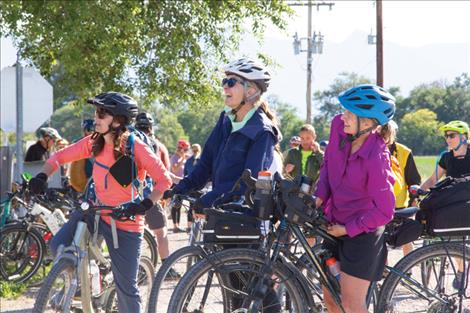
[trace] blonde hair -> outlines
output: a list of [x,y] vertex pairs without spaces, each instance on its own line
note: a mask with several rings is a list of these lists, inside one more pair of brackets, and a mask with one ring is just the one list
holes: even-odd
[[316,132],[314,127],[312,126],[314,125],[309,124],[305,124],[300,128],[300,132],[304,131],[310,133],[315,139],[316,137]]
[[262,110],[266,115],[273,123],[276,127],[278,126],[278,122],[276,114],[272,111],[270,109],[268,104],[265,100],[261,99],[254,105],[260,107]]

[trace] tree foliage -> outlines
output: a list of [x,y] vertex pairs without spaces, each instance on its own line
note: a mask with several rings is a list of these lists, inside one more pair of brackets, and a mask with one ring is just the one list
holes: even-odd
[[2,36],[11,36],[20,51],[21,57],[40,70],[42,75],[51,79],[52,83],[67,90],[61,96],[65,99],[71,96],[75,99],[83,99],[104,90],[115,90],[137,95],[147,104],[157,101],[166,105],[177,107],[181,104],[204,104],[212,97],[217,97],[217,93],[213,86],[219,65],[226,61],[232,51],[236,51],[240,38],[249,28],[258,38],[262,37],[265,23],[269,21],[281,28],[286,27],[286,18],[292,11],[283,0],[261,0],[251,1],[221,0],[163,1],[146,0],[106,1],[102,0],[86,1],[24,1],[0,1],[0,29]]
[[289,141],[292,136],[298,135],[300,129],[304,122],[301,118],[298,117],[296,113],[296,109],[287,103],[281,101],[277,96],[271,96],[268,100],[270,107],[275,111],[283,138],[282,142],[280,143],[281,147],[281,150],[286,151],[289,147]]
[[445,148],[445,142],[442,140],[437,140],[439,136],[438,129],[441,124],[437,119],[437,114],[428,109],[420,109],[415,112],[405,114],[401,122],[397,138],[398,141],[410,147],[412,147],[414,154],[423,155],[436,155],[437,152]]

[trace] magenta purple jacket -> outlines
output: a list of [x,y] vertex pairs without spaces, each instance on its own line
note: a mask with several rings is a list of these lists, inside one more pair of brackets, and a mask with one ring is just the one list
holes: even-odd
[[351,142],[347,140],[342,149],[340,144],[347,136],[344,130],[344,123],[341,119],[341,115],[337,115],[332,122],[329,143],[320,172],[320,177],[315,194],[323,200],[325,213],[328,219],[333,223],[344,225],[349,236],[353,237],[365,232],[371,232],[386,224],[392,219],[395,206],[395,199],[393,191],[394,177],[390,167],[390,155],[385,143],[378,133],[372,132],[358,151],[350,156]]

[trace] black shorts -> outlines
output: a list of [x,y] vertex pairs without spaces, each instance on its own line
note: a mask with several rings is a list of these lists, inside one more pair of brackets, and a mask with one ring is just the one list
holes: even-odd
[[146,211],[145,218],[145,220],[151,230],[160,229],[167,226],[167,219],[165,213],[164,215],[164,210],[161,205],[154,205],[151,209]]
[[339,238],[337,247],[326,240],[322,246],[331,251],[340,262],[341,271],[355,277],[370,281],[379,281],[382,277],[387,257],[387,249],[384,237],[384,225],[373,232],[360,234],[354,237],[343,236]]

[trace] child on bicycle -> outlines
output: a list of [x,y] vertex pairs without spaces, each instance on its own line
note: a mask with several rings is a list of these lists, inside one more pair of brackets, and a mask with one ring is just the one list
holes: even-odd
[[[31,192],[38,193],[44,192],[47,186],[47,179],[60,165],[82,159],[94,157],[93,172],[93,179],[95,184],[97,201],[100,205],[114,206],[125,205],[128,211],[136,216],[134,221],[115,221],[109,216],[101,216],[97,232],[102,234],[107,244],[111,260],[113,275],[117,290],[119,312],[141,312],[141,302],[137,285],[137,277],[144,221],[141,215],[154,206],[161,197],[164,191],[171,186],[171,179],[169,174],[161,161],[144,142],[136,138],[133,146],[132,161],[136,164],[137,172],[131,171],[132,166],[126,166],[121,162],[116,162],[128,154],[126,148],[130,134],[127,127],[137,115],[138,109],[137,102],[132,98],[124,94],[116,92],[105,92],[87,101],[96,107],[95,118],[95,133],[82,139],[51,156],[43,168],[41,173],[30,181]],[[50,247],[55,253],[60,244],[70,245],[78,222],[82,217],[82,213],[78,211],[72,213],[69,220],[54,237]],[[152,192],[147,198],[142,200],[138,195],[138,189],[133,178],[138,179],[141,183],[147,173],[156,183]],[[116,228],[118,248],[114,246],[113,230],[111,226],[115,223]],[[133,183],[127,184],[123,182],[130,179]],[[117,169],[113,170],[113,166],[122,167]],[[125,175],[112,175],[117,172]]]
[[[340,262],[341,269],[340,282],[342,305],[348,313],[367,313],[366,296],[370,283],[381,279],[385,264],[387,250],[384,239],[384,226],[392,219],[395,206],[395,200],[393,190],[394,179],[390,165],[390,153],[385,142],[390,134],[388,123],[395,113],[395,98],[383,88],[373,85],[361,85],[345,91],[337,98],[346,111],[333,119],[328,147],[320,173],[320,177],[315,194],[317,198],[317,207],[324,205],[325,214],[331,223],[328,227],[328,233],[339,238],[339,246],[324,244]],[[323,288],[326,305],[330,313],[339,311],[331,295],[326,288]]]

